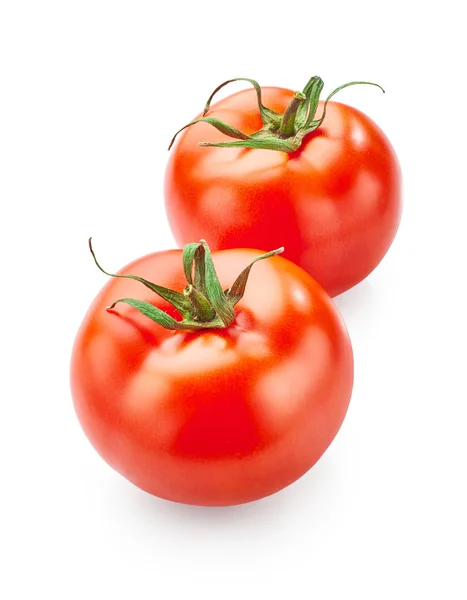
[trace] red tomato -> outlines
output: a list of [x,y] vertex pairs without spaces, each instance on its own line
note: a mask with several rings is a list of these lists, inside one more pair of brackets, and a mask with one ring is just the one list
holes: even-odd
[[[334,438],[344,418],[350,398],[353,379],[352,351],[345,325],[328,295],[307,273],[279,256],[254,265],[244,297],[235,308],[235,321],[225,329],[209,329],[193,332],[165,330],[129,305],[119,304],[110,313],[104,309],[116,299],[129,296],[141,299],[175,316],[177,312],[166,302],[134,280],[112,278],[93,302],[77,335],[72,357],[71,385],[75,409],[84,431],[100,455],[118,472],[147,492],[172,501],[201,505],[228,505],[247,502],[272,494],[299,478],[317,461]],[[180,291],[186,286],[180,250],[155,253],[138,259],[120,272],[150,278],[157,274],[159,284]],[[229,250],[212,254],[221,285],[226,289],[259,252],[253,250]]]
[[[401,212],[401,179],[399,165],[391,144],[378,126],[358,109],[330,101],[323,124],[305,137],[300,148],[292,153],[260,149],[211,147],[199,147],[198,141],[223,142],[232,140],[206,123],[198,123],[183,131],[171,154],[166,171],[165,186],[166,208],[170,225],[177,242],[181,245],[208,233],[212,250],[237,247],[267,248],[285,245],[284,255],[307,271],[333,296],[345,291],[364,279],[379,263],[389,248],[397,231]],[[207,115],[221,120],[249,135],[262,127],[255,90],[245,90],[230,96],[214,105]],[[264,105],[282,114],[294,96],[292,91],[279,88],[262,88]],[[321,115],[323,103],[319,103],[317,115]]]

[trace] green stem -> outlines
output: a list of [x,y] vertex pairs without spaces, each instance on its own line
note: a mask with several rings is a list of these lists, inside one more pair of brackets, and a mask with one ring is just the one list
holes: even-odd
[[[383,88],[375,83],[363,81],[354,81],[343,85],[334,90],[325,101],[321,118],[315,120],[315,114],[318,107],[320,95],[324,85],[322,79],[314,75],[307,83],[302,92],[296,92],[292,100],[283,115],[279,114],[264,106],[262,102],[261,88],[255,80],[244,78],[239,78],[228,80],[216,88],[207,101],[203,114],[203,118],[196,119],[178,131],[172,139],[169,149],[174,142],[177,135],[187,127],[194,125],[199,122],[206,122],[225,135],[235,139],[235,141],[215,142],[197,142],[201,146],[210,146],[236,148],[265,149],[290,153],[297,151],[307,135],[321,126],[326,114],[327,103],[334,94],[346,87],[364,84],[378,87],[384,92]],[[248,135],[215,118],[205,116],[210,109],[212,99],[217,92],[226,85],[235,81],[246,81],[253,85],[256,91],[258,106],[263,125],[261,129]]]
[[138,276],[126,274],[113,274],[106,271],[100,266],[93,250],[90,237],[89,242],[89,248],[96,264],[101,271],[107,275],[118,278],[129,278],[140,282],[152,291],[163,298],[175,307],[182,317],[181,321],[175,319],[160,309],[150,303],[132,298],[120,298],[107,307],[107,311],[113,311],[118,303],[125,303],[163,327],[170,330],[178,331],[225,328],[233,324],[236,316],[234,306],[242,299],[251,268],[255,262],[278,254],[284,250],[283,248],[258,256],[241,273],[232,286],[231,290],[223,291],[216,272],[209,247],[204,240],[186,245],[183,251],[183,265],[187,283],[183,293],[177,292],[152,283]]
[[213,320],[216,316],[216,312],[204,295],[197,289],[192,284],[188,284],[184,291],[184,295],[191,301],[193,308],[193,312],[195,320],[205,323]]
[[305,102],[306,98],[304,93],[297,91],[292,100],[288,106],[282,118],[280,129],[280,133],[282,137],[287,138],[295,134],[295,122],[298,110],[300,106]]

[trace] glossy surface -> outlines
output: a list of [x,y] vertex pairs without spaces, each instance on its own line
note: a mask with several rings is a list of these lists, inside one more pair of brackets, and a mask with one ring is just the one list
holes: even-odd
[[[71,384],[76,413],[87,436],[101,456],[115,469],[145,491],[173,501],[204,505],[225,505],[247,502],[274,493],[300,477],[318,460],[338,431],[349,404],[353,378],[352,348],[343,321],[326,293],[306,273],[287,260],[277,257],[254,264],[245,295],[236,308],[236,322],[226,329],[191,333],[166,331],[130,307],[120,303],[112,313],[104,309],[115,299],[129,296],[148,301],[165,310],[170,306],[136,281],[112,278],[91,305],[77,336],[72,357]],[[143,257],[121,271],[136,274],[173,289],[184,289],[181,251],[167,251]],[[250,249],[217,252],[212,256],[222,285],[226,289],[259,252]]]
[[[165,187],[166,208],[171,228],[178,243],[182,245],[194,239],[205,238],[213,250],[240,247],[252,247],[266,250],[285,245],[285,256],[306,270],[333,296],[350,288],[367,276],[379,263],[390,246],[398,228],[401,210],[401,176],[396,156],[387,138],[378,126],[360,111],[344,104],[329,102],[324,125],[307,137],[299,150],[292,154],[258,149],[200,147],[198,141],[225,141],[230,139],[203,122],[185,130],[171,152],[166,172]],[[216,117],[249,134],[261,128],[255,92],[247,89],[214,104],[208,116]],[[278,88],[263,88],[263,103],[278,112],[283,112],[294,94],[290,91]],[[322,113],[322,102],[317,115]]]

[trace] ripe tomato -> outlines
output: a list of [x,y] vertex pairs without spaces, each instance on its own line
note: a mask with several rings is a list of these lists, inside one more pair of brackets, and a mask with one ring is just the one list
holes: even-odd
[[[77,335],[72,356],[71,385],[75,409],[84,431],[100,455],[118,472],[147,492],[172,501],[201,505],[229,505],[251,501],[272,494],[300,477],[317,461],[334,438],[344,418],[350,398],[353,379],[352,351],[345,325],[328,295],[309,275],[289,261],[277,256],[255,265],[242,300],[235,306],[234,323],[224,328],[193,331],[167,331],[130,306],[122,303],[109,312],[104,309],[117,298],[135,296],[175,317],[176,311],[165,301],[134,280],[112,278],[93,301]],[[161,285],[181,291],[186,284],[179,250],[154,253],[136,260],[121,271],[147,278],[156,274]],[[223,289],[231,285],[239,271],[259,255],[257,251],[244,249],[215,252],[212,257]]]
[[[165,180],[165,200],[168,219],[175,238],[181,245],[208,232],[212,250],[236,247],[273,248],[282,243],[285,247],[284,256],[305,269],[333,296],[345,291],[364,279],[379,263],[389,248],[397,231],[401,212],[401,177],[397,158],[386,136],[372,120],[360,111],[345,104],[330,102],[323,122],[320,127],[306,136],[298,150],[289,152],[240,147],[200,147],[197,142],[230,142],[228,137],[207,123],[198,123],[184,130],[169,159]],[[262,125],[255,90],[245,90],[230,96],[213,105],[208,115],[232,126],[249,135],[261,129]],[[295,95],[290,89],[262,88],[264,104],[278,113],[283,113]],[[321,114],[324,106],[320,101],[317,114]]]

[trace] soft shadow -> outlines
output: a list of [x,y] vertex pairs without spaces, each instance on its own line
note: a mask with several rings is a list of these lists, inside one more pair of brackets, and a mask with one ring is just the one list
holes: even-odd
[[297,481],[281,491],[263,499],[240,505],[225,507],[204,507],[187,505],[160,499],[140,490],[122,478],[115,480],[119,489],[112,492],[113,504],[119,497],[121,503],[120,510],[125,513],[125,519],[135,514],[138,520],[142,518],[153,523],[163,522],[165,526],[183,527],[189,530],[193,528],[213,527],[217,530],[233,530],[239,528],[245,530],[255,529],[261,530],[265,524],[277,523],[297,512],[301,512],[302,508],[312,512],[315,507],[318,515],[325,497],[329,497],[338,486],[337,475],[331,457],[324,455],[315,466]]
[[375,300],[375,291],[368,279],[366,279],[349,290],[332,299],[345,320],[350,319],[357,319],[367,312],[372,305],[373,307]]

